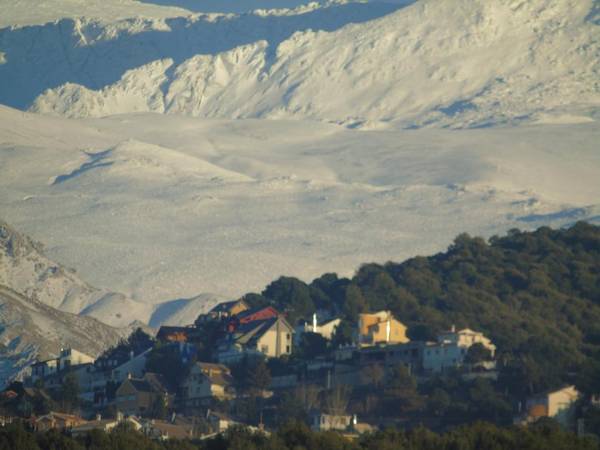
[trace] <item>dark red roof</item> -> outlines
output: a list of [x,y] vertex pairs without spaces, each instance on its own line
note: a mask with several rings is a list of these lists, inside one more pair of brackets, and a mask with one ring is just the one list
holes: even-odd
[[270,306],[266,306],[268,307],[263,307],[251,309],[243,312],[237,315],[237,318],[241,324],[249,323],[254,321],[261,320],[266,320],[271,318],[278,317],[280,314],[276,309]]

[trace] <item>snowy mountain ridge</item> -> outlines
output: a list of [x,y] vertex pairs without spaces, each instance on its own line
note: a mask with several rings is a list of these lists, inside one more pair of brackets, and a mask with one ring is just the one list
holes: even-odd
[[[363,262],[397,260],[443,250],[461,231],[488,237],[514,227],[563,226],[578,220],[600,221],[600,156],[596,148],[600,138],[600,0],[414,0],[309,3],[297,0],[38,0],[0,0],[0,201],[2,216],[21,231],[48,245],[45,254],[22,238],[24,254],[3,248],[0,282],[28,297],[79,315],[89,315],[119,327],[136,319],[154,325],[188,323],[218,299],[211,291],[230,298],[261,289],[282,274],[307,279],[333,270],[346,277]],[[82,278],[63,267],[76,266]]]
[[[18,232],[0,220],[0,284],[23,296],[60,312],[83,316],[89,316],[116,327],[125,327],[137,321],[146,323],[153,327],[157,327],[164,323],[182,325],[191,323],[205,309],[217,301],[217,296],[205,295],[192,299],[182,299],[155,305],[136,301],[121,294],[95,288],[79,278],[75,271],[56,263],[45,256],[43,245]],[[127,334],[125,329],[121,334]]]
[[16,376],[37,359],[44,360],[53,357],[57,357],[61,348],[75,348],[92,356],[96,356],[128,335],[129,329],[119,329],[111,327],[91,317],[83,317],[60,311],[34,299],[24,296],[5,286],[0,283],[0,386],[3,386],[6,381]]
[[347,277],[364,261],[401,260],[415,255],[433,253],[446,247],[459,232],[490,236],[515,227],[560,226],[579,220],[595,221],[599,217],[600,159],[597,149],[600,133],[596,123],[552,124],[471,130],[412,130],[360,131],[333,124],[295,120],[217,120],[167,114],[127,114],[98,119],[67,119],[0,108],[0,210],[23,231],[46,243],[50,258],[76,268],[85,280],[121,293],[136,302],[97,302],[86,311],[110,323],[126,324],[134,317],[155,325],[158,312],[171,315],[171,308],[156,306],[173,299],[194,298],[199,312],[206,297],[198,293],[217,293],[231,299],[252,291],[259,292],[279,275],[292,275],[307,280],[332,270]]
[[[64,29],[61,39],[68,38],[70,73],[57,77],[71,81],[38,95],[31,107],[32,111],[76,117],[93,117],[132,112],[152,112],[185,114],[199,117],[228,118],[311,119],[361,127],[386,126],[409,128],[433,126],[463,128],[550,120],[575,121],[594,120],[600,104],[600,59],[600,29],[596,22],[598,0],[501,0],[493,2],[478,0],[420,0],[411,5],[361,4],[326,5],[306,12],[284,15],[204,15],[173,19],[136,19],[103,26],[96,22],[60,22],[43,30],[53,34],[53,28]],[[110,48],[110,75],[98,66]],[[133,47],[146,63],[136,56],[131,54]]]

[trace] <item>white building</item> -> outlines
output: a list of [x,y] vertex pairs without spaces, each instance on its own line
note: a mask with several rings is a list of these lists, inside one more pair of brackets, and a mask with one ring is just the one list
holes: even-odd
[[324,431],[331,430],[344,431],[349,429],[352,425],[356,424],[356,417],[349,415],[343,415],[327,414],[319,412],[312,415],[311,428],[314,431]]
[[46,378],[57,373],[58,371],[58,359],[51,359],[44,361],[39,361],[35,363],[31,366],[31,375],[30,379],[32,383],[35,383],[37,380]]
[[136,356],[130,355],[130,359],[124,362],[111,370],[110,377],[112,381],[119,383],[130,377],[136,378],[140,378],[144,375],[147,359],[152,349],[150,348]]
[[337,318],[318,323],[318,319],[317,314],[313,314],[311,322],[305,321],[297,326],[295,329],[294,341],[299,342],[303,334],[309,332],[318,334],[327,340],[331,340],[334,334],[336,329],[341,322],[341,318]]
[[215,433],[221,433],[225,431],[230,427],[235,426],[240,424],[225,414],[208,410],[206,418],[210,425],[212,429]]
[[554,419],[564,427],[568,427],[572,425],[574,421],[575,407],[575,402],[579,399],[580,395],[574,386],[566,386],[560,389],[546,392],[531,397],[526,400],[524,415],[520,417],[519,422],[524,423],[528,423],[536,420],[541,417],[549,417]]
[[451,330],[438,335],[438,343],[455,344],[459,347],[464,348],[468,348],[475,344],[480,344],[491,352],[491,358],[495,356],[496,347],[489,338],[485,337],[483,333],[466,328],[456,332],[454,325]]
[[74,349],[68,348],[70,349],[61,349],[61,351],[58,360],[58,366],[59,370],[64,370],[74,366],[85,364],[92,363],[94,362],[94,358],[84,353]]
[[460,347],[454,343],[427,343],[423,349],[422,358],[422,366],[425,371],[440,372],[446,369],[454,367],[459,367],[463,362],[467,352],[467,347]]
[[225,338],[219,345],[217,352],[217,358],[220,363],[229,364],[233,364],[240,361],[245,357],[256,358],[277,358],[292,354],[292,337],[294,333],[293,327],[280,315],[263,320],[257,320],[242,324]]
[[233,387],[234,381],[231,375],[230,369],[223,365],[203,362],[196,362],[183,382],[182,387],[183,398],[186,406],[191,407],[198,407],[204,404],[209,404],[211,399],[227,400],[231,398],[235,395],[235,391]]
[[94,358],[84,353],[74,349],[61,349],[58,357],[44,361],[34,363],[31,368],[31,376],[30,381],[33,383],[40,379],[45,379],[62,371],[70,368],[74,368],[94,362]]
[[492,359],[494,357],[496,348],[492,341],[479,332],[468,329],[457,331],[453,327],[451,331],[445,332],[438,335],[437,342],[433,343],[427,343],[424,348],[422,354],[422,366],[425,371],[440,372],[446,369],[454,367],[459,367],[462,365],[470,347],[475,344],[480,344],[490,351]]

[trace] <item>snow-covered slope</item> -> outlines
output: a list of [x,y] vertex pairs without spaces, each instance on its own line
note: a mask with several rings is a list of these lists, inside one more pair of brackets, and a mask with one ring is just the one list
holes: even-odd
[[190,15],[190,11],[182,8],[178,8],[176,0],[171,2],[171,6],[156,4],[152,2],[143,3],[136,0],[35,0],[34,4],[31,0],[0,0],[0,28],[11,27],[19,27],[33,25],[40,25],[66,18],[92,17],[105,23],[134,17],[157,18],[165,18]]
[[[98,116],[138,111],[180,113],[204,117],[239,118],[307,118],[365,127],[383,123],[406,127],[438,126],[475,127],[538,120],[578,121],[592,120],[600,105],[600,32],[597,0],[421,0],[409,6],[378,4],[334,4],[299,13],[195,16],[190,18],[130,20],[104,26],[90,21],[64,21],[38,29],[27,28],[3,33],[6,62],[0,69],[0,81],[13,74],[0,99],[24,107],[29,98],[13,85],[19,72],[19,84],[28,83],[27,95],[62,82],[67,83],[44,93],[33,102],[32,110],[76,117]],[[31,51],[26,43],[42,33],[48,38]],[[45,70],[42,78],[32,76],[33,69]],[[48,72],[46,59],[59,60]]]
[[78,316],[60,311],[41,302],[24,296],[0,284],[0,388],[8,380],[20,372],[37,359],[45,359],[57,356],[61,348],[66,347],[75,348],[92,356],[96,356],[125,337],[128,330],[112,328],[92,318]]
[[[75,271],[56,263],[45,256],[42,244],[15,230],[0,220],[0,285],[44,306],[43,313],[56,310],[53,314],[62,317],[67,313],[90,316],[117,327],[126,327],[119,333],[126,335],[128,331],[127,326],[138,320],[156,328],[164,323],[180,325],[192,323],[197,316],[219,300],[216,296],[206,295],[199,299],[180,299],[159,304],[153,304],[136,301],[121,294],[95,288],[79,278]],[[69,332],[69,328],[65,330],[57,329],[55,333]],[[54,179],[53,183],[67,181]],[[18,314],[24,314],[20,309]],[[38,326],[39,320],[34,323]]]
[[306,279],[334,270],[347,276],[365,261],[401,260],[416,254],[430,254],[445,248],[460,231],[489,236],[515,227],[530,228],[544,224],[559,226],[580,219],[597,220],[600,191],[600,129],[597,123],[526,126],[500,129],[363,131],[320,122],[252,120],[207,120],[174,115],[142,114],[83,120],[57,119],[0,107],[0,208],[18,228],[47,243],[50,257],[77,269],[87,281],[122,292],[142,306],[97,303],[87,311],[109,315],[137,313],[140,319],[153,324],[179,302],[159,308],[154,304],[168,299],[191,298],[210,291],[232,298],[252,290],[259,290],[281,274],[293,275]]
[[[353,3],[332,4],[321,7],[316,3],[309,7],[296,10],[264,11],[240,15],[202,14],[189,17],[167,18],[160,17],[152,18],[135,16],[114,22],[107,22],[88,16],[60,20],[51,24],[0,29],[0,50],[3,62],[0,66],[0,103],[20,108],[26,107],[47,88],[54,88],[65,83],[77,83],[92,89],[102,88],[119,80],[125,72],[164,59],[170,59],[179,64],[199,54],[216,54],[265,40],[271,44],[267,56],[273,57],[278,44],[300,30],[336,30],[349,23],[364,22],[380,17],[398,9],[401,5],[375,3],[371,4]],[[138,73],[141,84],[156,89],[162,82],[160,78],[144,81],[144,78],[158,76],[154,63]],[[141,87],[137,80],[129,77],[122,82],[135,85],[135,91]]]
[[6,286],[17,288],[18,292],[30,298],[34,298],[42,303],[66,312],[76,313],[103,297],[109,297],[113,294],[95,289],[79,279],[75,272],[55,263],[44,256],[42,245],[17,232],[5,223],[0,222],[0,284]]
[[[45,114],[32,114],[0,106],[0,210],[6,220],[49,246],[39,266],[24,258],[1,272],[13,289],[35,293],[46,303],[123,326],[135,318],[151,324],[188,323],[220,297],[203,293],[215,292],[228,298],[259,289],[282,273],[308,279],[331,270],[347,276],[364,261],[398,259],[440,251],[461,231],[488,236],[516,227],[559,226],[581,219],[600,220],[600,137],[600,0],[402,0],[362,3],[341,1],[303,4],[295,0],[226,0],[216,13],[209,12],[213,0],[40,0],[38,8],[28,8],[26,1],[0,0],[0,25],[15,25],[0,29],[0,103]],[[53,279],[54,260],[78,269],[84,279],[107,290],[92,288],[66,269]],[[256,4],[297,8],[234,14]]]

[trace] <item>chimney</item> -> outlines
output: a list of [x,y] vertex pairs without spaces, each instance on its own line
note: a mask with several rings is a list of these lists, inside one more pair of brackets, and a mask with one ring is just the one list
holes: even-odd
[[101,414],[98,413],[97,415],[96,413],[95,420],[98,421],[102,420],[102,418]]
[[313,313],[313,319],[313,333],[316,333],[317,331],[317,317],[316,313]]
[[122,412],[118,411],[116,415],[116,418],[118,422],[122,422],[124,419],[124,417]]
[[132,349],[129,354],[129,356],[130,360],[134,358],[134,352]]
[[391,332],[391,319],[388,319],[386,322],[386,342],[388,343],[390,342]]
[[456,332],[456,328],[454,324],[453,324],[451,328],[451,332],[454,333]]

